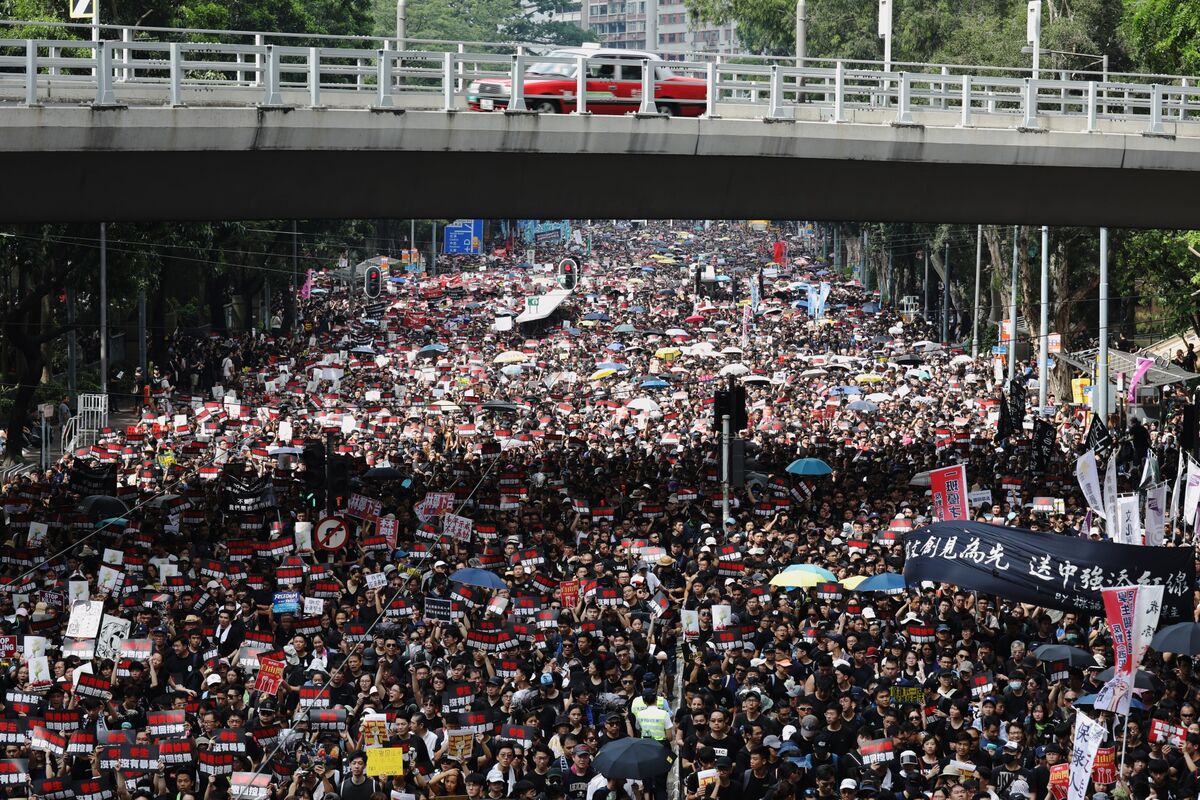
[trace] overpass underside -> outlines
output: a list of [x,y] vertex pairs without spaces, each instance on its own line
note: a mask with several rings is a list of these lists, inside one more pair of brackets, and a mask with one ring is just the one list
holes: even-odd
[[505,217],[536,218],[774,218],[1150,227],[1197,227],[1193,184],[1200,165],[1200,138],[1155,136],[1117,129],[1087,133],[1048,127],[1038,130],[853,122],[553,116],[341,109],[183,108],[108,108],[50,106],[42,108],[9,107],[0,112],[0,168],[9,180],[0,200],[0,219],[7,222],[311,218]]

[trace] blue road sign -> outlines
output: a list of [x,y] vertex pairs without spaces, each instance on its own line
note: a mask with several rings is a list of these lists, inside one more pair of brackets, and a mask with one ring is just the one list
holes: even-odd
[[444,228],[444,237],[443,252],[447,254],[482,254],[483,219],[459,219]]

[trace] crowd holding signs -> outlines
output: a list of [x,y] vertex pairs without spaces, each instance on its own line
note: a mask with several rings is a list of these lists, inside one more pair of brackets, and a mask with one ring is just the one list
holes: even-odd
[[[1181,464],[1172,421],[1123,433],[1070,404],[1033,419],[1021,375],[1006,386],[995,367],[929,341],[925,322],[901,317],[813,255],[809,236],[790,237],[791,259],[772,234],[725,223],[681,230],[594,225],[580,283],[557,317],[526,327],[511,323],[524,298],[546,295],[555,278],[508,249],[451,276],[398,272],[376,300],[330,273],[312,271],[298,293],[302,323],[297,331],[173,339],[142,420],[3,488],[0,791],[5,797],[406,800],[411,797],[661,798],[976,798],[1195,797],[1200,733],[1191,649],[1150,647],[1158,625],[1193,620],[1195,581],[1190,533],[1200,495],[1200,468]],[[730,380],[746,389],[745,464],[724,516],[714,390]],[[726,280],[698,282],[691,265],[710,266]],[[567,254],[564,244],[538,244],[542,261]]]

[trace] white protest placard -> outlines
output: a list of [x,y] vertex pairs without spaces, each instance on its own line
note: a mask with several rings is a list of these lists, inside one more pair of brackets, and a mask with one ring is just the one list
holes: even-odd
[[993,502],[992,498],[992,494],[990,490],[979,490],[977,491],[972,491],[968,493],[968,501],[971,507],[978,507],[991,504]]
[[102,659],[117,659],[120,640],[128,638],[132,624],[131,620],[104,614],[96,642],[95,656]]
[[473,530],[473,520],[467,517],[451,513],[442,515],[443,533],[449,535],[456,541],[467,543],[470,542]]
[[309,521],[297,521],[294,527],[296,553],[310,553],[313,551],[312,538],[312,530],[313,524]]
[[324,599],[320,598],[314,598],[304,597],[303,610],[305,616],[319,616],[323,614],[325,603]]
[[27,659],[39,656],[46,656],[48,641],[45,637],[37,636],[25,636],[23,640],[23,654]]
[[293,440],[293,434],[292,423],[288,420],[283,420],[279,422],[278,431],[278,439],[287,446]]
[[74,603],[72,607],[65,636],[72,638],[96,638],[103,614],[104,601],[84,601]]
[[727,629],[731,625],[732,611],[732,606],[725,604],[717,604],[712,607],[712,625],[714,631],[722,631]]
[[85,580],[83,581],[73,580],[68,582],[68,601],[71,603],[77,603],[86,601],[90,599],[90,588],[89,583]]
[[103,552],[102,562],[106,564],[116,565],[119,566],[123,564],[124,554],[121,550],[109,548],[105,548]]
[[44,544],[48,534],[48,525],[44,522],[30,522],[27,537],[27,543],[29,547],[39,547]]
[[375,572],[366,574],[366,580],[368,588],[377,589],[383,588],[387,582],[387,576],[382,572]]

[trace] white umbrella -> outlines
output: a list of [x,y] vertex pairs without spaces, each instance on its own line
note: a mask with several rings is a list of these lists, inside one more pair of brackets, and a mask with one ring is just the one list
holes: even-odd
[[751,375],[743,378],[742,382],[746,384],[767,384],[771,383],[771,379],[765,376],[759,375]]
[[973,363],[973,359],[969,356],[965,354],[961,354],[953,358],[950,363],[955,366],[963,364],[968,364]]
[[876,392],[866,396],[864,399],[870,402],[876,403],[889,401],[893,398],[890,394],[883,392]]
[[670,328],[665,331],[666,336],[689,336],[691,335],[688,331],[678,328]]
[[805,370],[799,374],[803,378],[820,377],[828,374],[826,370],[818,368]]
[[751,372],[750,368],[743,364],[739,363],[736,363],[727,365],[720,370],[719,375],[722,376],[727,376],[731,375],[738,376],[745,375]]
[[732,346],[721,349],[721,353],[725,355],[741,355],[744,351],[740,348]]
[[626,407],[640,411],[652,412],[661,410],[659,404],[651,398],[645,396],[636,398],[628,403]]

